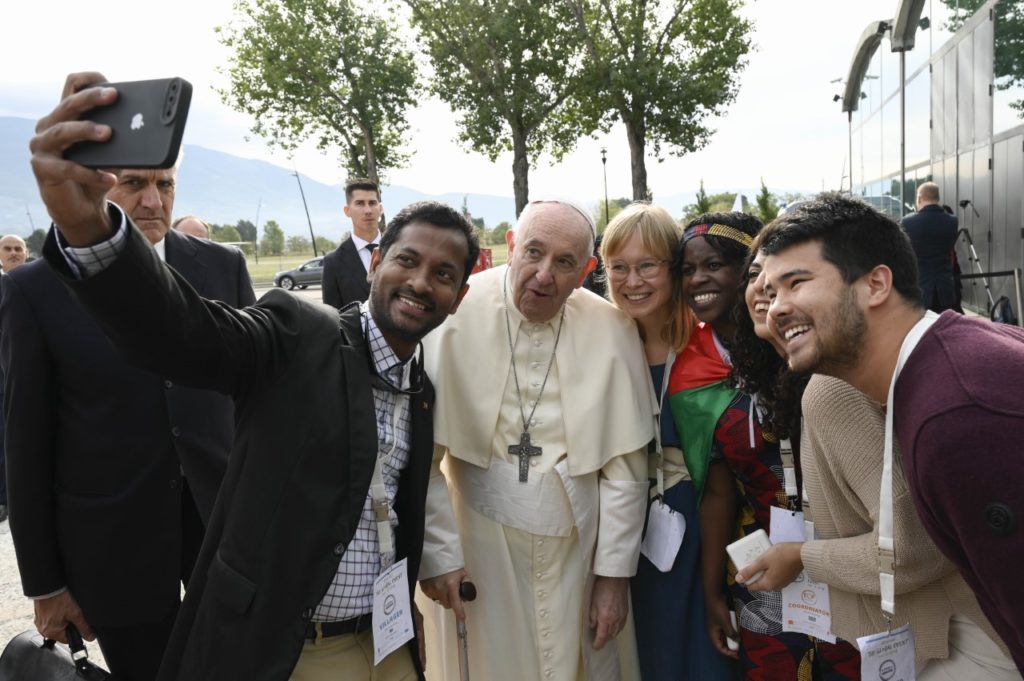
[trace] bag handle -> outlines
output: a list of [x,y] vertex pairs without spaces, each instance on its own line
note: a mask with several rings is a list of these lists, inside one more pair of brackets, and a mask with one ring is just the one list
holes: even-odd
[[93,666],[88,657],[88,652],[82,637],[74,624],[69,623],[66,628],[65,633],[74,663],[78,672],[83,674],[88,673]]

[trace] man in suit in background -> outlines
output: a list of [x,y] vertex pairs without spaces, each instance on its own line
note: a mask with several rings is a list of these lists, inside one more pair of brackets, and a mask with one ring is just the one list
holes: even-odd
[[[11,526],[24,593],[34,601],[37,629],[46,637],[64,641],[66,624],[73,623],[86,638],[97,637],[111,671],[122,680],[151,681],[155,676],[179,606],[181,583],[189,578],[226,465],[234,434],[232,400],[220,394],[186,388],[130,365],[114,348],[101,328],[70,294],[42,259],[4,277],[4,293],[0,308],[0,356],[6,376]],[[107,198],[123,208],[158,254],[202,295],[239,307],[254,303],[253,290],[241,252],[170,230],[177,168],[158,170],[120,170]]]
[[171,228],[180,232],[201,239],[210,240],[210,230],[209,226],[205,221],[198,217],[193,215],[188,215],[176,219]]
[[370,286],[367,280],[371,254],[380,240],[379,222],[383,211],[378,184],[364,178],[356,178],[349,181],[345,186],[346,202],[344,210],[346,216],[350,218],[352,225],[351,234],[342,240],[338,247],[324,258],[322,281],[323,302],[339,309],[353,302],[362,302],[368,299]]
[[[27,250],[26,242],[19,236],[12,234],[0,237],[0,264],[3,274],[9,274],[12,270],[26,262]],[[6,471],[4,448],[5,428],[2,414],[0,414],[0,523],[8,518]],[[0,405],[3,400],[3,394],[2,377],[0,377]]]
[[928,309],[938,312],[953,308],[956,301],[952,258],[951,254],[956,242],[958,231],[958,222],[956,217],[945,212],[941,205],[938,185],[933,182],[927,182],[918,186],[916,204],[918,212],[904,217],[901,225],[909,237],[918,263],[919,284],[922,290],[922,304]]

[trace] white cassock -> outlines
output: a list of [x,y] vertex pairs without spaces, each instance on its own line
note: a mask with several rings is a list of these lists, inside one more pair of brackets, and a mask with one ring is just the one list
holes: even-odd
[[[614,681],[639,677],[631,622],[615,641],[594,652],[588,609],[594,576],[631,577],[636,570],[648,490],[646,447],[653,437],[656,405],[635,323],[607,301],[580,288],[567,299],[564,318],[537,324],[527,321],[509,300],[508,309],[523,409],[528,416],[539,398],[529,429],[533,444],[542,448],[542,455],[530,459],[527,483],[519,482],[519,458],[508,453],[509,446],[519,444],[523,429],[503,300],[504,266],[475,275],[460,309],[424,341],[426,366],[437,393],[435,409],[435,460],[428,493],[425,542],[419,578],[429,578],[464,567],[478,589],[478,600],[467,604],[471,678],[492,681]],[[454,616],[420,595],[419,604],[427,620],[427,676],[430,681],[458,680]],[[553,351],[556,357],[545,386],[545,376]]]

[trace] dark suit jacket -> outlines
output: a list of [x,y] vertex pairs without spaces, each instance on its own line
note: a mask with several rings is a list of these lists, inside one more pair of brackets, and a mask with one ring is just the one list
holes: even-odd
[[956,242],[958,230],[958,222],[956,217],[948,214],[938,205],[927,205],[918,212],[905,217],[901,225],[908,235],[917,258],[919,270],[919,280],[922,291],[922,301],[925,307],[939,311],[953,307],[955,296],[951,252]]
[[[11,527],[25,594],[42,597],[67,585],[92,625],[121,626],[160,619],[177,604],[180,594],[182,469],[204,520],[210,514],[233,437],[233,408],[229,397],[183,387],[129,365],[115,350],[98,325],[72,297],[44,261],[24,265],[5,277],[0,312],[0,355],[6,374],[7,457],[10,476]],[[255,296],[240,252],[171,231],[167,235],[167,260],[206,294],[240,306]],[[127,282],[111,296],[120,297],[137,282]]]
[[[284,291],[270,291],[256,306],[240,311],[201,299],[182,278],[160,264],[132,230],[125,251],[105,272],[86,280],[68,282],[83,303],[104,325],[116,345],[144,366],[183,383],[225,391],[236,397],[237,439],[200,555],[164,659],[159,679],[234,679],[286,681],[297,661],[308,621],[335,575],[340,558],[353,537],[367,494],[377,450],[376,423],[370,379],[370,358],[355,305],[342,312],[309,303]],[[428,384],[422,393],[411,397],[413,444],[409,463],[401,475],[395,509],[400,521],[395,535],[398,558],[408,558],[409,589],[412,593],[422,548],[426,491],[432,455],[432,389]],[[66,263],[48,253],[51,264],[66,273]],[[415,641],[408,648],[418,669]]]
[[335,250],[325,256],[322,279],[322,299],[324,303],[340,309],[353,302],[363,302],[369,297],[369,284],[367,280],[367,271],[362,262],[350,234],[345,238]]

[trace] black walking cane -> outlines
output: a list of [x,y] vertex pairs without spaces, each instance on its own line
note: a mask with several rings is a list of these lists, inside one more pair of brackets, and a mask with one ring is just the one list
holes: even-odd
[[[460,681],[470,681],[469,670],[468,637],[465,621],[457,620],[457,632],[459,655]],[[477,590],[472,582],[466,581],[460,584],[459,591],[459,597],[464,602],[470,602],[476,599],[477,595]]]

